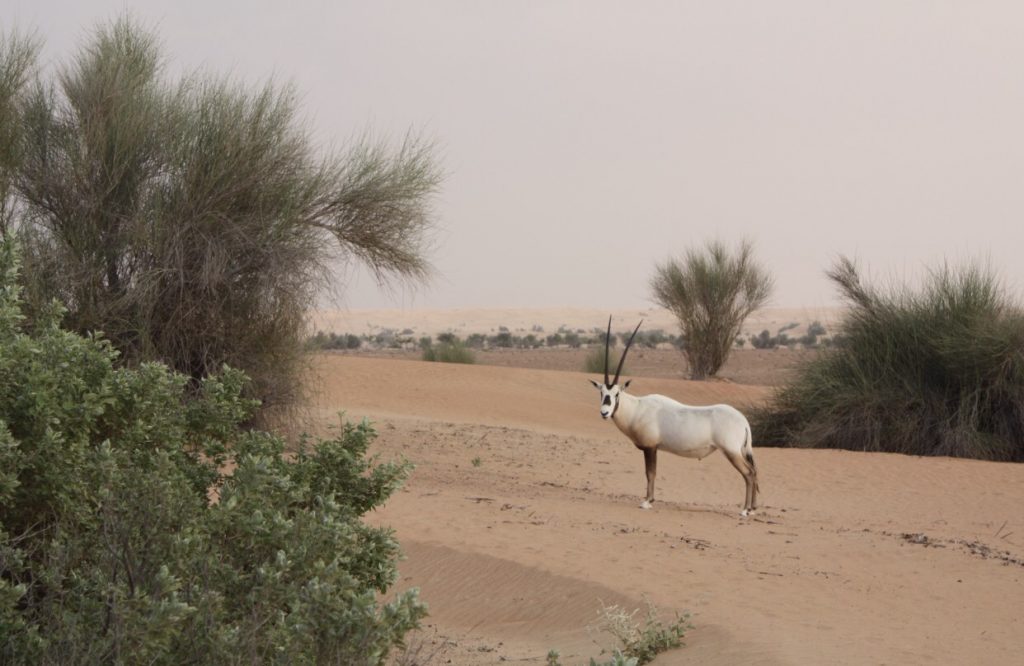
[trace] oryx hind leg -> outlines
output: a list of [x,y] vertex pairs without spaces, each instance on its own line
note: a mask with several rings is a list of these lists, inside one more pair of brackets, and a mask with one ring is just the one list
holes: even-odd
[[750,466],[740,453],[733,453],[723,449],[723,452],[732,465],[737,469],[743,477],[746,485],[744,507],[740,515],[747,516],[756,506],[756,492],[757,488],[756,469]]
[[643,449],[645,461],[645,471],[647,483],[646,498],[639,508],[646,509],[651,509],[654,501],[654,493],[656,474],[657,452],[656,448],[647,449]]

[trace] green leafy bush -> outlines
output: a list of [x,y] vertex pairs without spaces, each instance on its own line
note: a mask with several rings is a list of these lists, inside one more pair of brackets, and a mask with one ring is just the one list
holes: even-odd
[[189,378],[152,363],[129,369],[116,366],[117,351],[99,336],[84,337],[59,329],[59,307],[27,324],[22,314],[13,244],[0,244],[0,623],[0,662],[25,664],[196,663],[238,664],[309,663],[380,664],[426,612],[413,590],[384,603],[377,598],[395,582],[398,546],[389,530],[365,525],[359,516],[385,501],[409,472],[407,463],[370,464],[365,453],[374,433],[369,424],[343,425],[330,440],[304,441],[298,453],[288,454],[280,437],[239,428],[257,405],[242,397],[246,376],[230,368],[203,381],[195,393],[184,391]]
[[1005,460],[1024,461],[1024,313],[1005,293],[993,273],[975,266],[934,271],[920,292],[901,287],[882,292],[863,285],[853,263],[843,258],[829,274],[850,304],[834,343],[806,361],[795,380],[779,392],[767,408],[754,414],[755,441],[806,447],[823,447]]

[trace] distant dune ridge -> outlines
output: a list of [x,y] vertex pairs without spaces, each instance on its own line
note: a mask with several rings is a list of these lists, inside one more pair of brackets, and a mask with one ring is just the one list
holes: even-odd
[[[385,329],[398,330],[411,329],[416,335],[434,335],[449,331],[461,336],[477,333],[493,333],[503,326],[514,332],[533,332],[537,328],[548,334],[556,332],[562,327],[587,331],[605,326],[609,315],[613,316],[613,331],[628,331],[642,318],[645,330],[662,330],[669,334],[679,329],[673,314],[663,308],[652,306],[648,308],[622,309],[605,309],[572,307],[554,308],[359,309],[319,310],[313,318],[313,330],[331,333],[373,334]],[[790,336],[802,335],[808,325],[815,321],[821,322],[830,334],[841,317],[842,308],[767,308],[754,312],[745,322],[742,333],[746,335],[759,333],[767,329],[774,335],[784,326],[795,323],[799,326],[790,330]]]

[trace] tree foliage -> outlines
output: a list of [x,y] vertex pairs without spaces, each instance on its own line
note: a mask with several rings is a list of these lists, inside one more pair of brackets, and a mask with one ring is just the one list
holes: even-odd
[[729,251],[722,242],[712,241],[702,250],[689,250],[682,260],[670,259],[657,267],[650,284],[655,302],[673,313],[678,320],[685,343],[683,352],[688,361],[692,378],[703,379],[715,375],[724,364],[747,316],[765,304],[772,293],[773,281],[769,274],[754,261],[752,243],[744,241],[734,253]]
[[829,274],[850,306],[839,328],[840,344],[831,345],[802,365],[794,381],[777,394],[771,404],[752,420],[758,441],[803,446],[1024,461],[1024,312],[1006,293],[993,272],[976,265],[955,269],[945,266],[932,272],[923,288],[917,291],[901,286],[885,291],[864,284],[854,263],[842,257]]
[[397,149],[368,137],[358,141],[347,150],[325,155],[315,147],[299,116],[296,90],[270,82],[256,88],[209,74],[196,73],[172,82],[164,72],[164,62],[156,36],[125,18],[99,28],[72,61],[61,67],[52,81],[30,78],[32,43],[5,37],[0,86],[0,182],[12,184],[4,191],[5,229],[18,228],[25,241],[26,303],[31,316],[55,298],[66,305],[65,325],[77,332],[102,331],[129,364],[158,359],[197,382],[226,363],[245,370],[253,379],[253,394],[267,407],[294,403],[300,383],[302,346],[307,314],[339,261],[354,259],[366,264],[383,283],[394,279],[421,282],[431,271],[426,257],[433,220],[429,202],[441,179],[430,144],[410,134]]
[[189,379],[155,363],[116,367],[117,352],[108,340],[61,330],[59,307],[29,320],[22,313],[12,244],[0,247],[0,628],[0,662],[33,664],[190,663],[245,664],[278,663],[379,664],[426,612],[413,590],[383,604],[377,598],[395,582],[398,546],[389,530],[365,525],[359,517],[384,501],[408,473],[404,463],[373,465],[364,456],[374,433],[368,425],[345,424],[331,439],[304,442],[298,453],[286,455],[282,439],[238,427],[256,405],[241,395],[246,376],[231,368],[204,379],[194,396],[184,390]]
[[14,196],[17,168],[21,163],[24,146],[22,116],[28,83],[33,75],[39,45],[36,40],[21,36],[13,31],[6,34],[0,34],[0,229],[8,229],[15,216],[17,200]]

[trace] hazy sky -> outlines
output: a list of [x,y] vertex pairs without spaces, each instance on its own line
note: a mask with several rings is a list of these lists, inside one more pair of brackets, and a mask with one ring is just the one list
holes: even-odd
[[366,274],[349,272],[344,304],[350,307],[642,307],[650,304],[649,282],[655,264],[709,239],[753,239],[761,262],[778,277],[774,305],[819,307],[834,304],[834,291],[823,274],[840,252],[857,258],[873,277],[912,278],[941,260],[987,259],[1018,293],[1024,282],[1024,6],[1016,2],[867,1],[845,2],[482,2],[349,2],[181,0],[170,2],[3,0],[2,27],[34,28],[46,40],[45,61],[55,64],[68,56],[98,22],[111,20],[126,9],[159,32],[173,72],[201,68],[236,74],[256,84],[271,75],[296,83],[316,136],[340,145],[365,130],[400,139],[411,127],[436,140],[447,176],[435,204],[440,227],[433,259],[439,274],[430,286],[415,292],[383,293]]

